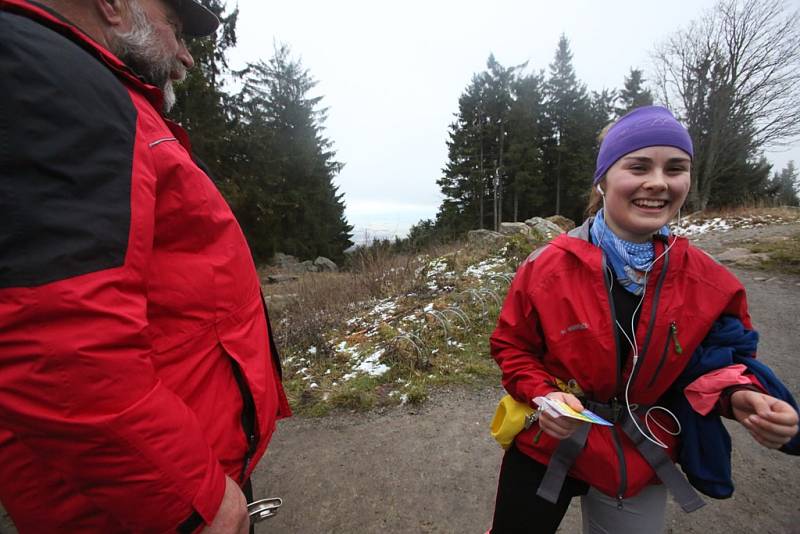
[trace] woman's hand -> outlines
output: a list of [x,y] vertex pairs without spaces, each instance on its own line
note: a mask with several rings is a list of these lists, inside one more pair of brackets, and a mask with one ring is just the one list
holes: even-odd
[[[576,431],[579,426],[586,423],[566,416],[554,417],[543,411],[540,415],[538,420],[541,430],[553,437],[560,440],[566,439]],[[552,392],[545,396],[548,398],[561,401],[577,412],[581,412],[584,408],[580,401],[572,394],[561,392]]]
[[778,449],[792,439],[798,432],[798,414],[791,405],[786,402],[765,394],[750,390],[740,390],[733,393],[730,399],[734,417],[747,429],[756,441],[767,448]]

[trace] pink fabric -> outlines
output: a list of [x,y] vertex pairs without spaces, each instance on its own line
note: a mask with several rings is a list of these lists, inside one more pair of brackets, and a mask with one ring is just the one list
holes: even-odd
[[684,390],[687,399],[695,411],[702,415],[706,415],[712,411],[716,405],[722,392],[729,387],[737,385],[753,385],[763,390],[763,388],[754,376],[744,374],[747,369],[744,364],[735,364],[705,374],[687,386]]

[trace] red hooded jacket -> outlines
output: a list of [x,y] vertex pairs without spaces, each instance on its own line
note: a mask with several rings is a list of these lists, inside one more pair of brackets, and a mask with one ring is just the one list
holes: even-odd
[[21,532],[161,532],[194,529],[213,520],[223,496],[226,474],[240,482],[247,478],[266,448],[278,418],[289,415],[255,267],[244,237],[232,213],[212,181],[193,161],[185,132],[161,117],[161,90],[143,83],[118,59],[59,16],[25,0],[0,0],[0,327],[0,498]]
[[[588,398],[597,402],[624,401],[624,392],[631,368],[631,358],[623,366],[621,354],[629,349],[626,340],[617,338],[612,298],[604,274],[604,261],[601,249],[589,242],[589,220],[584,225],[556,238],[547,246],[535,252],[519,267],[490,340],[492,354],[503,372],[503,385],[512,397],[535,407],[532,399],[558,390],[554,379],[575,380]],[[751,328],[744,288],[735,276],[685,239],[670,237],[671,248],[655,265],[649,276],[636,331],[639,359],[629,390],[629,403],[645,406],[655,405],[684,369],[695,349],[721,315],[733,315],[740,318],[747,328]],[[612,497],[630,497],[657,480],[654,472],[621,429],[592,425],[585,447],[571,469],[570,476],[581,479]],[[560,441],[544,433],[534,442],[539,426],[535,424],[517,436],[515,443],[521,451],[544,465]],[[675,459],[677,439],[652,425],[658,438],[669,445],[668,453]],[[673,429],[674,423],[657,412],[658,422]],[[667,245],[656,240],[656,256],[661,255]]]

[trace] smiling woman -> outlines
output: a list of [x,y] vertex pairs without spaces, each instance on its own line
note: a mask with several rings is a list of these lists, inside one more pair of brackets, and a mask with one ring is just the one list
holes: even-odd
[[[679,211],[689,192],[693,145],[687,131],[664,107],[651,106],[634,109],[609,128],[601,143],[593,184],[595,216],[532,254],[518,269],[491,340],[491,352],[503,372],[503,385],[514,399],[535,408],[533,398],[544,397],[562,401],[579,413],[586,408],[615,424],[609,428],[543,412],[531,427],[519,433],[504,458],[500,474],[492,533],[556,531],[572,497],[581,496],[585,532],[662,533],[667,490],[687,513],[705,505],[692,485],[710,495],[703,481],[726,477],[709,476],[709,466],[725,455],[725,431],[701,432],[693,412],[706,417],[711,411],[738,420],[763,446],[798,453],[798,415],[792,399],[769,380],[758,378],[760,364],[754,360],[754,338],[743,286],[735,276],[684,239],[671,235],[667,224]],[[694,404],[684,393],[689,382],[711,401],[703,407]],[[707,358],[705,343],[728,352],[728,360]],[[692,486],[671,462],[679,455]],[[702,454],[700,474],[690,468]],[[564,390],[559,384],[574,384],[578,387]]]

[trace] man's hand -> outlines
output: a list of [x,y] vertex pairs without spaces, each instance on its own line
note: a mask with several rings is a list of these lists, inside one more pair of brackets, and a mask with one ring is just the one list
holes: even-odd
[[[540,427],[544,432],[557,439],[561,440],[565,439],[574,433],[579,426],[586,423],[570,417],[553,417],[543,410],[538,419]],[[561,392],[552,392],[545,396],[548,398],[561,401],[577,412],[581,412],[584,408],[580,401],[572,394]]]
[[792,406],[781,400],[759,392],[748,390],[738,390],[731,395],[731,406],[734,416],[750,433],[757,442],[768,448],[777,449],[792,439],[798,433],[798,415]]
[[249,517],[247,511],[247,503],[243,493],[239,487],[231,478],[226,476],[226,484],[225,491],[221,505],[212,523],[202,530],[202,534],[248,534],[249,530]]

